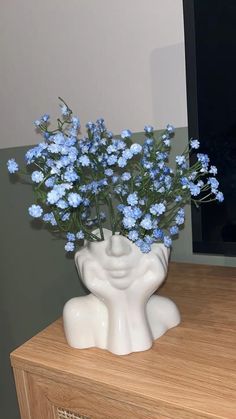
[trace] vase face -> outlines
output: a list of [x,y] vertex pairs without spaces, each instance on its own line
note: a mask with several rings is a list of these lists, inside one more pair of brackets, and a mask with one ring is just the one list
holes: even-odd
[[[101,242],[91,243],[87,246],[86,258],[93,260],[94,266],[96,263],[97,274],[100,280],[107,281],[116,289],[126,289],[132,284],[134,277],[134,267],[140,264],[140,252],[138,248],[125,237],[120,235],[111,235]],[[86,262],[82,258],[78,257],[78,264],[81,265]],[[89,283],[85,285],[89,287]]]
[[91,294],[85,297],[78,297],[71,300],[65,305],[63,315],[65,332],[68,342],[71,346],[81,348],[95,346],[107,349],[116,354],[125,354],[150,348],[154,339],[162,335],[165,331],[179,323],[179,313],[175,305],[169,300],[162,297],[152,295],[165,279],[168,264],[169,250],[162,244],[154,244],[150,253],[143,254],[138,247],[124,236],[118,234],[112,235],[109,230],[104,229],[104,240],[99,242],[86,242],[83,248],[76,253],[75,260],[79,275]]
[[147,271],[153,275],[154,281],[153,287],[159,287],[164,279],[168,263],[169,251],[164,245],[153,245],[151,253],[142,253],[136,245],[124,236],[117,234],[113,236],[109,230],[104,229],[105,240],[100,242],[86,242],[82,252],[78,252],[75,256],[75,263],[83,281],[88,289],[93,292],[94,281],[90,283],[91,275],[83,275],[88,270],[92,270],[96,271],[96,277],[102,281],[110,284],[115,289],[126,289],[130,287],[133,282],[138,280],[138,278],[142,279]]

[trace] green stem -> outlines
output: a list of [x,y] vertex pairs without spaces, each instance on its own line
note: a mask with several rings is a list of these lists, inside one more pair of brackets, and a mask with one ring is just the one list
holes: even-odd
[[100,216],[100,212],[99,205],[97,197],[95,197],[95,201],[96,213],[98,221],[100,234],[102,240],[104,240],[104,236],[103,232],[101,219]]

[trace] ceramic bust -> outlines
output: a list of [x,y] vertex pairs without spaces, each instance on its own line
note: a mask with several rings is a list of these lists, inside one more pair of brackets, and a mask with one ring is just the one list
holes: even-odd
[[104,229],[105,240],[100,242],[86,242],[83,248],[76,253],[75,261],[80,277],[91,294],[85,296],[73,298],[66,303],[63,312],[64,330],[69,345],[75,348],[83,348],[96,347],[106,349],[118,355],[124,355],[132,352],[148,350],[152,345],[153,341],[161,336],[169,329],[178,325],[180,321],[180,315],[176,306],[170,299],[153,294],[159,287],[166,277],[169,255],[169,251],[163,244],[153,244],[151,253],[143,254],[136,245],[122,235],[111,235],[110,231]]

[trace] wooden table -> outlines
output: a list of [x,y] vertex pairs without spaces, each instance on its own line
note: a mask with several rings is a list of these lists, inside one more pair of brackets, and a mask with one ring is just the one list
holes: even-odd
[[167,281],[159,293],[171,297],[179,306],[182,316],[182,323],[155,342],[151,350],[120,357],[99,349],[77,350],[66,345],[61,319],[54,323],[12,353],[11,360],[14,372],[21,414],[24,419],[137,419],[161,419],[165,418],[180,419],[219,418],[236,419],[236,268],[230,268],[188,264],[171,263]]

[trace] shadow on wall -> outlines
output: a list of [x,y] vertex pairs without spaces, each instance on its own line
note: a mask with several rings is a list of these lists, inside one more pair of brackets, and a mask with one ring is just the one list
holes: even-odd
[[153,118],[156,122],[156,128],[162,128],[169,123],[177,127],[182,127],[187,126],[187,111],[186,88],[185,63],[185,52],[184,43],[178,43],[178,44],[156,49],[152,53],[150,59],[152,87]]

